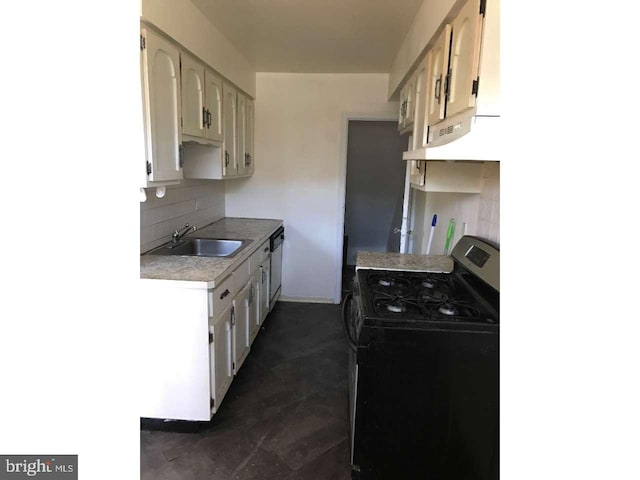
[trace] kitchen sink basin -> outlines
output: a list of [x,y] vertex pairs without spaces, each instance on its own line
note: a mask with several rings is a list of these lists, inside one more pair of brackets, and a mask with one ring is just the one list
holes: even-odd
[[213,239],[203,238],[185,238],[175,245],[168,243],[149,252],[149,254],[160,255],[177,255],[213,257],[232,257],[244,248],[250,242],[246,240]]

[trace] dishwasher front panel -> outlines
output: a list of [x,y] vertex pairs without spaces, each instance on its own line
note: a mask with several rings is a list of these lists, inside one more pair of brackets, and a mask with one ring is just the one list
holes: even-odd
[[271,253],[270,286],[270,311],[280,296],[282,272],[282,243]]

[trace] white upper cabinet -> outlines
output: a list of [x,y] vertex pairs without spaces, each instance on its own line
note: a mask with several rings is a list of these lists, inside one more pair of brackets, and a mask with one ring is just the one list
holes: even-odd
[[237,146],[237,132],[236,128],[237,122],[237,93],[235,88],[227,82],[223,82],[223,136],[224,140],[223,145],[223,177],[234,176],[237,174],[237,162],[236,158]]
[[415,106],[415,102],[416,76],[413,74],[402,89],[400,95],[400,100],[399,123],[398,127],[400,131],[404,133],[410,131],[414,122]]
[[480,58],[480,49],[482,37],[482,16],[480,10],[481,0],[468,0],[452,23],[452,37],[451,46],[448,93],[446,115],[451,116],[475,106],[476,95],[478,86],[478,70]]
[[253,99],[247,98],[246,109],[245,138],[245,154],[246,158],[245,165],[245,173],[251,175],[254,171],[254,104]]
[[426,114],[428,103],[429,67],[429,63],[431,56],[430,51],[418,67],[415,76],[415,106],[413,136],[413,148],[422,148],[426,145],[428,137],[428,126],[426,120]]
[[237,131],[236,136],[237,140],[236,147],[237,148],[236,152],[237,174],[243,176],[246,172],[246,107],[247,103],[246,96],[239,92],[237,94],[237,126],[236,124]]
[[446,97],[445,85],[448,67],[451,33],[451,25],[446,24],[430,52],[430,59],[429,68],[430,74],[429,83],[427,117],[427,122],[429,126],[436,124],[445,118],[445,95]]
[[253,100],[239,91],[237,94],[237,150],[236,154],[237,160],[237,175],[252,175],[254,169],[253,165],[254,111]]
[[210,69],[206,69],[205,74],[205,100],[207,120],[206,138],[210,140],[221,142],[223,141],[223,120],[222,116],[223,110],[222,106],[223,98],[223,94],[222,79],[211,71]]
[[204,138],[206,133],[207,123],[208,118],[205,103],[205,67],[188,54],[182,53],[181,58],[182,100],[182,122],[183,134]]
[[141,165],[142,187],[161,187],[179,183],[183,178],[206,179],[222,179],[253,175],[254,169],[254,104],[251,98],[237,89],[215,72],[213,68],[178,46],[171,40],[143,22],[141,26],[141,76],[143,107],[146,163]]
[[222,115],[222,79],[190,55],[183,52],[181,56],[182,102],[182,120],[184,141],[204,139],[219,142],[223,142]]
[[151,182],[162,182],[182,179],[182,161],[180,117],[181,106],[179,50],[170,42],[148,28],[141,28],[141,60],[144,124],[147,180]]

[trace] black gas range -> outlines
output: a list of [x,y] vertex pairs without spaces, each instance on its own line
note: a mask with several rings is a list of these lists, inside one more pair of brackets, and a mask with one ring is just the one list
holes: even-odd
[[499,250],[479,238],[464,236],[452,251],[453,269],[447,273],[358,269],[354,281],[353,303],[345,299],[345,328],[350,348],[349,382],[350,386],[351,446],[352,477],[364,479],[498,479],[499,317]]

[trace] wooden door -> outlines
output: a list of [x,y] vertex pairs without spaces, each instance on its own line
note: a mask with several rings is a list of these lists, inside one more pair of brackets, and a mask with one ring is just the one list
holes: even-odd
[[188,54],[181,53],[181,60],[182,112],[182,128],[183,134],[204,138],[207,124],[207,117],[205,114],[205,67]]
[[174,45],[151,30],[144,28],[141,34],[144,39],[144,46],[142,50],[143,89],[145,132],[145,143],[148,166],[148,180],[153,181],[165,181],[182,179],[180,113],[181,109],[179,65],[179,51]]
[[431,88],[428,94],[428,110],[427,117],[429,126],[433,126],[445,118],[446,94],[445,89],[445,85],[448,67],[451,32],[451,25],[447,24],[439,36],[437,41],[431,50],[430,75],[429,83]]
[[447,117],[453,115],[475,106],[476,97],[474,83],[478,78],[482,29],[482,17],[480,13],[480,0],[468,0],[452,23],[452,37],[451,48],[449,88],[446,113]]
[[233,379],[232,331],[232,305],[228,305],[226,309],[210,324],[210,375],[211,397],[214,401],[213,410],[212,414],[217,410]]
[[250,286],[248,283],[236,296],[232,302],[233,308],[232,312],[233,318],[233,347],[234,369],[234,375],[238,372],[248,354],[250,347],[250,311],[249,304]]
[[236,161],[237,143],[236,127],[237,123],[237,107],[236,100],[237,96],[235,88],[226,82],[223,82],[223,125],[224,123],[223,136],[224,140],[223,145],[223,177],[237,175],[237,165]]
[[222,142],[224,140],[223,135],[223,88],[221,79],[208,68],[205,72],[205,81],[206,89],[205,101],[208,117],[208,121],[206,133],[206,138],[208,139]]

